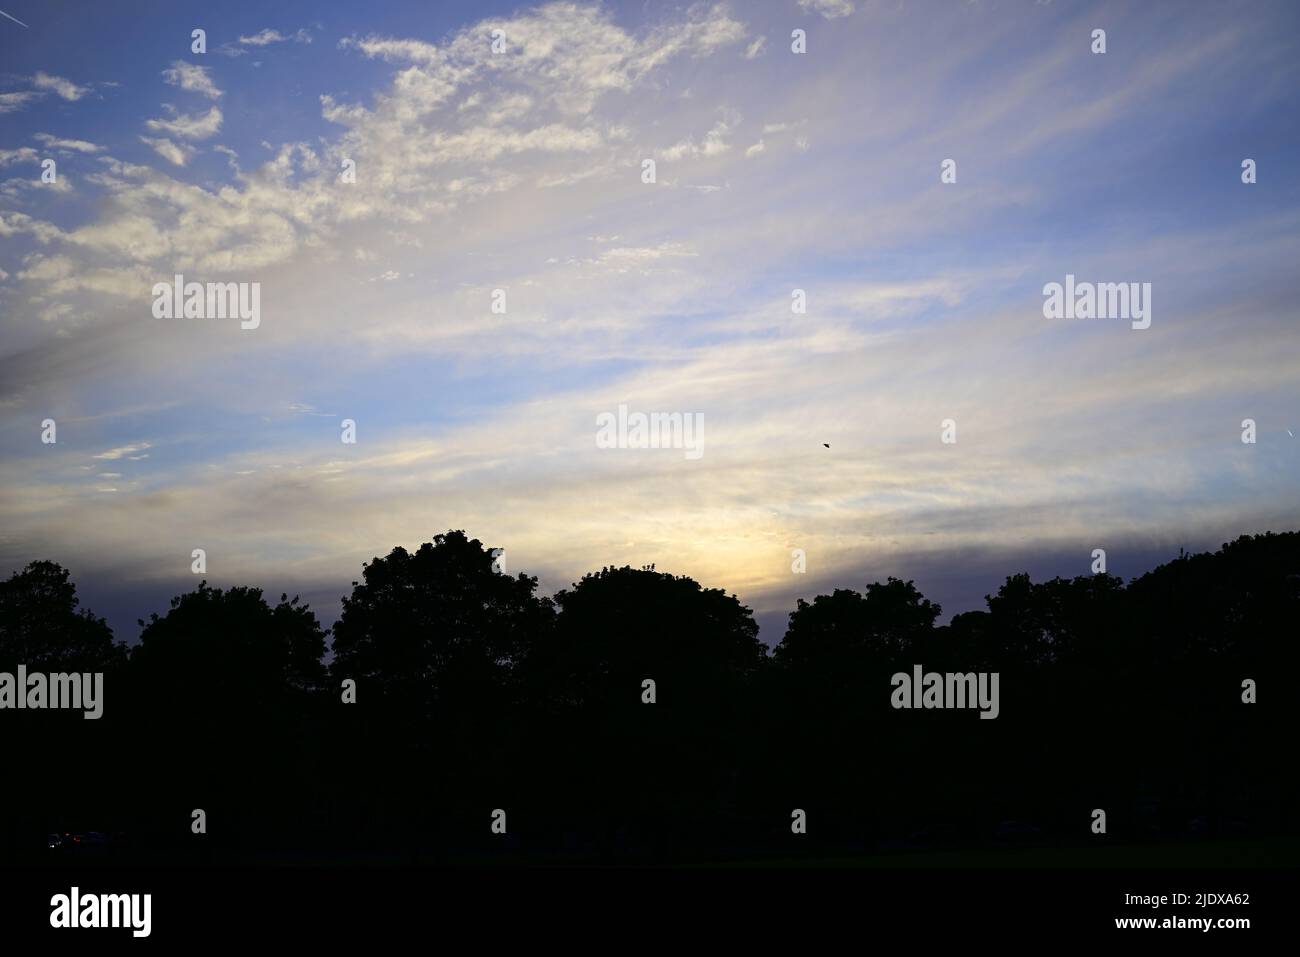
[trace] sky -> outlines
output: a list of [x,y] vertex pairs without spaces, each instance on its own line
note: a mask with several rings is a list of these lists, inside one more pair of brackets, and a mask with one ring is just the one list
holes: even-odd
[[[456,527],[506,552],[506,571],[537,575],[547,595],[604,565],[653,565],[735,594],[757,612],[764,642],[777,642],[796,599],[899,575],[952,613],[978,609],[1008,574],[1087,575],[1100,547],[1112,572],[1130,578],[1187,550],[1213,549],[1240,534],[1300,529],[1300,303],[1299,7],[1289,2],[1072,3],[1061,0],[776,0],[739,3],[77,3],[0,0],[0,47],[0,575],[44,557],[69,567],[84,599],[123,638],[199,580],[302,594],[329,625],[365,561]],[[260,322],[155,317],[153,286],[178,274],[187,281],[259,284]],[[1046,318],[1044,284],[1080,281],[1151,284],[1149,329],[1120,318]],[[703,416],[703,450],[598,447],[597,420],[619,409]],[[207,574],[191,573],[193,548],[207,552]]]

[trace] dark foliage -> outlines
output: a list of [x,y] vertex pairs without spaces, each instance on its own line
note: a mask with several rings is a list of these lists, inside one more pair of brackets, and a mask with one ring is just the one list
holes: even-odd
[[[1039,582],[1013,574],[979,610],[936,625],[942,610],[897,578],[799,601],[781,641],[766,655],[751,612],[733,596],[654,569],[606,568],[547,598],[536,595],[537,579],[497,572],[491,549],[453,530],[412,552],[399,548],[365,565],[335,624],[329,665],[325,629],[297,598],[270,605],[258,589],[198,587],[149,620],[129,657],[101,619],[80,610],[66,569],[37,561],[0,584],[0,671],[105,671],[105,717],[95,722],[67,713],[0,712],[0,735],[26,782],[6,789],[3,839],[12,853],[72,821],[130,835],[133,852],[347,860],[371,854],[430,860],[674,860],[842,853],[1022,840],[1086,844],[1092,808],[1107,809],[1110,840],[1191,840],[1219,836],[1292,834],[1295,828],[1289,681],[1297,666],[1295,622],[1300,611],[1300,532],[1243,537],[1212,554],[1183,556],[1128,583],[1106,575]],[[890,676],[917,666],[936,672],[998,672],[1001,715],[982,721],[976,711],[893,709]],[[794,807],[808,812],[809,834],[793,840],[789,825]],[[208,812],[209,834],[190,834],[193,808]],[[507,811],[507,836],[489,833],[490,813]],[[1259,704],[1242,703],[1242,681],[1259,683]],[[343,703],[344,682],[354,683],[356,704]]]

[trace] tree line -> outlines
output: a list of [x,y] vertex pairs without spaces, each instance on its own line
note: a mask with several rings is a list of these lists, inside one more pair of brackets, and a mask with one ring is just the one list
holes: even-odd
[[[130,649],[78,599],[67,569],[38,560],[0,583],[0,671],[105,672],[105,714],[95,722],[73,713],[0,710],[7,777],[0,848],[21,856],[49,833],[78,828],[103,831],[130,854],[207,858],[653,861],[850,854],[1019,840],[1056,845],[1294,834],[1296,791],[1290,771],[1296,611],[1300,609],[1300,532],[1243,536],[1214,553],[1184,555],[1128,583],[1107,574],[1039,582],[1012,574],[981,609],[938,624],[942,611],[910,582],[893,578],[798,601],[779,644],[767,651],[751,612],[734,595],[652,568],[604,567],[550,597],[537,594],[537,578],[497,572],[492,548],[453,530],[411,552],[400,547],[365,564],[331,629],[296,597],[269,601],[259,588],[198,586],[150,617]],[[891,706],[891,676],[917,665],[936,672],[998,672],[1002,697],[996,721],[958,710],[900,710]],[[1107,835],[1091,834],[1089,814],[1106,809]],[[505,835],[488,828],[494,809],[506,811]],[[807,834],[792,833],[793,810],[806,813]],[[207,834],[192,833],[194,809],[206,813]],[[1255,682],[1257,701],[1243,701],[1245,681]]]

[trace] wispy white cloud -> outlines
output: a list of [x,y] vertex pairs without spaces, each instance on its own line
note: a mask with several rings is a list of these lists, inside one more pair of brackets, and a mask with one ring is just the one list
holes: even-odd
[[38,133],[33,137],[49,149],[86,153],[101,152],[104,147],[85,140],[62,138],[46,133]]
[[200,140],[210,138],[220,131],[223,119],[222,111],[215,104],[204,114],[182,114],[169,105],[164,103],[164,109],[170,113],[170,119],[149,119],[145,125],[151,130],[183,139]]
[[31,83],[39,90],[52,92],[66,101],[77,101],[89,94],[92,89],[88,86],[82,86],[64,78],[39,71],[31,79]]
[[855,7],[851,0],[798,0],[799,5],[804,11],[819,14],[829,20],[848,16],[854,12]]
[[658,150],[656,156],[670,162],[685,158],[702,157],[716,157],[729,151],[732,147],[726,140],[740,120],[739,115],[733,111],[725,111],[726,115],[715,123],[704,135],[700,143],[688,138],[668,147]]
[[183,167],[193,158],[197,151],[193,147],[183,144],[177,144],[168,138],[153,138],[141,136],[140,140],[169,162]]
[[40,156],[32,147],[22,147],[14,150],[0,149],[0,167],[22,163],[34,163],[39,162]]
[[39,98],[42,94],[38,92],[26,91],[0,93],[0,114],[15,112],[22,109],[32,101]]
[[117,460],[145,450],[152,447],[151,443],[145,442],[129,445],[114,448],[93,456],[97,460]]
[[268,28],[262,30],[255,34],[246,36],[240,36],[238,42],[243,45],[259,47],[277,43],[292,41],[309,45],[312,41],[310,33],[304,29],[299,29],[295,33],[288,35],[283,34],[276,30]]
[[180,60],[175,60],[171,67],[163,71],[162,75],[167,83],[177,86],[186,91],[195,92],[212,99],[219,99],[224,93],[216,87],[208,67],[196,65]]

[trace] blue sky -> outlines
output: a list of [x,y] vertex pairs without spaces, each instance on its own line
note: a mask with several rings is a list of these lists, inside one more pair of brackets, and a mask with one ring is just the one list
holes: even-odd
[[[81,5],[0,0],[0,54],[0,573],[40,556],[63,561],[126,639],[139,618],[192,584],[190,549],[206,548],[210,581],[303,592],[329,620],[363,560],[455,526],[507,551],[509,568],[540,575],[548,592],[601,565],[651,563],[733,591],[758,611],[770,642],[795,598],[900,573],[952,612],[978,607],[1006,573],[1086,574],[1098,546],[1121,575],[1246,532],[1297,528],[1300,341],[1297,337],[1297,9],[1292,3],[780,2],[716,4],[240,4]],[[180,272],[189,280],[260,283],[262,324],[154,319],[150,287]],[[595,417],[618,407],[704,414],[707,445],[699,461],[660,449],[597,449]],[[1151,282],[1152,324],[1044,318],[1042,286],[1070,274],[1096,282]],[[508,291],[507,315],[488,311],[495,288]],[[340,443],[341,419],[357,421],[357,444]],[[43,419],[58,422],[57,444],[40,443]],[[957,421],[957,443],[940,443],[940,422]],[[807,31],[807,53],[791,53],[791,30]],[[1240,182],[1245,157],[1257,161],[1258,183]],[[1242,419],[1257,421],[1257,443],[1241,443]],[[207,30],[207,53],[191,52],[193,28]],[[794,548],[806,550],[807,574],[790,572]],[[808,293],[807,313],[790,312],[794,288]],[[342,160],[356,161],[356,183],[339,182]],[[41,183],[43,159],[57,161],[58,181]],[[957,161],[957,183],[939,182],[946,158]],[[1107,52],[1090,52],[1095,28],[1107,30]],[[656,160],[657,182],[641,182],[642,160]]]

